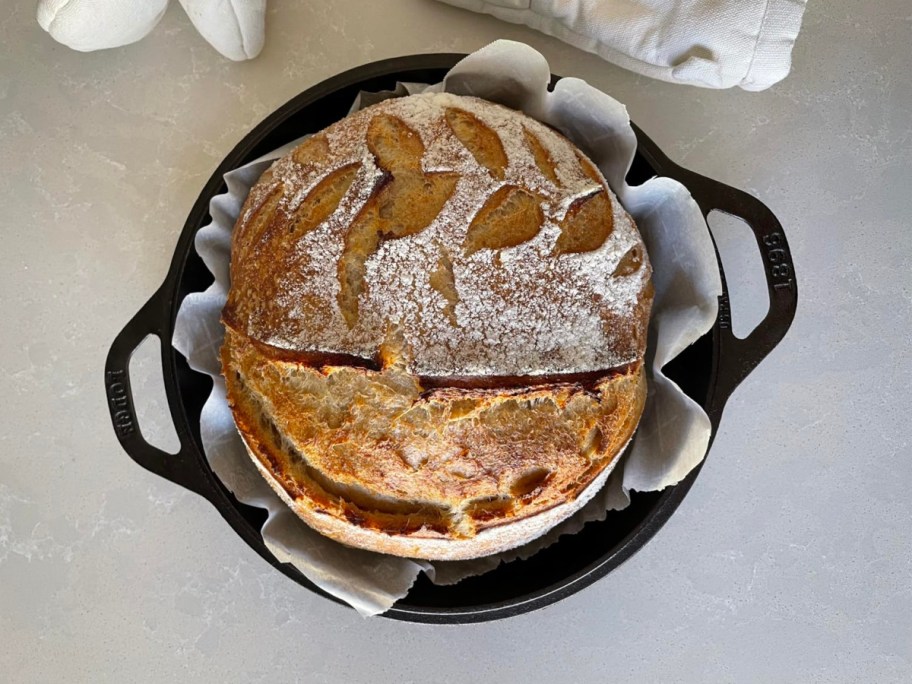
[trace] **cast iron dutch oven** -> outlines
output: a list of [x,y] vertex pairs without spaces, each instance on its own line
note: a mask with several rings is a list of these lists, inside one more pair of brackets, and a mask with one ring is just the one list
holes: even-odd
[[[106,360],[105,383],[113,425],[122,447],[141,466],[208,499],[236,532],[271,565],[307,589],[334,600],[291,565],[278,561],[265,546],[260,531],[266,511],[241,504],[211,471],[200,443],[199,415],[212,386],[209,377],[193,371],[171,345],[176,314],[186,294],[206,289],[213,279],[194,249],[195,233],[210,221],[208,210],[211,197],[226,191],[222,175],[300,136],[320,130],[346,115],[357,92],[393,89],[397,81],[437,83],[464,54],[432,54],[396,58],[368,64],[334,76],[298,95],[259,124],[233,149],[211,176],[187,218],[164,283],[116,337]],[[384,615],[391,618],[429,623],[464,623],[498,619],[534,610],[573,594],[612,571],[650,540],[676,509],[700,473],[702,464],[678,484],[661,492],[633,493],[631,505],[624,511],[610,513],[604,521],[588,523],[581,532],[566,537],[527,560],[503,564],[496,569],[452,586],[436,587],[422,575],[407,596]],[[744,339],[734,337],[724,272],[718,317],[712,329],[666,368],[666,373],[709,414],[715,436],[725,403],[735,388],[782,339],[793,320],[797,301],[797,285],[787,241],[779,221],[762,203],[750,195],[677,166],[667,158],[637,126],[638,151],[627,181],[636,185],[656,175],[674,178],[688,188],[706,216],[714,209],[743,219],[753,231],[763,261],[770,303],[766,318]],[[160,337],[162,368],[170,412],[182,447],[172,456],[144,441],[136,420],[128,370],[131,354],[149,334]]]

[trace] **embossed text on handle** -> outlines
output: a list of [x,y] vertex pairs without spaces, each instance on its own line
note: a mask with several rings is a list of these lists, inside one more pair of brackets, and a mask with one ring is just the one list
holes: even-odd
[[765,257],[769,267],[769,271],[773,289],[777,290],[786,289],[793,290],[794,282],[792,276],[793,270],[789,255],[785,247],[784,236],[778,232],[773,232],[763,237],[763,242],[766,248]]
[[106,371],[106,382],[108,398],[112,408],[112,416],[115,429],[119,437],[123,438],[132,435],[135,431],[135,423],[130,408],[130,404],[124,380],[124,371],[120,370]]

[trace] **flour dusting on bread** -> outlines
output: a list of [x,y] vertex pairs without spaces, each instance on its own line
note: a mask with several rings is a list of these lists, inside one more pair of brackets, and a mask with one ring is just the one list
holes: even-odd
[[[276,220],[294,213],[323,177],[340,167],[360,165],[356,178],[338,207],[319,227],[295,238],[281,255],[264,248],[262,259],[250,270],[259,277],[266,270],[278,280],[274,299],[253,307],[245,324],[246,333],[275,347],[346,353],[373,358],[390,323],[402,330],[412,354],[408,367],[419,375],[523,375],[578,372],[618,366],[636,360],[647,321],[637,308],[649,278],[648,262],[634,273],[621,277],[612,276],[625,253],[642,242],[631,220],[603,181],[588,176],[573,145],[548,127],[505,108],[479,100],[445,94],[428,94],[390,100],[352,115],[324,132],[330,156],[301,165],[292,154],[274,163],[270,183],[256,187],[241,221],[259,206],[256,200],[281,185],[284,191],[276,209]],[[425,151],[419,160],[422,172],[458,174],[455,188],[434,220],[418,233],[382,241],[364,263],[364,290],[360,293],[357,324],[350,326],[338,304],[340,284],[335,266],[345,251],[345,233],[376,192],[385,175],[366,145],[366,133],[372,118],[382,114],[398,118],[419,135]],[[469,254],[464,247],[468,228],[489,197],[502,187],[518,187],[536,197],[545,220],[530,240],[502,249],[479,249]],[[600,190],[609,198],[613,230],[596,250],[578,253],[554,254],[561,232],[559,225],[575,202]],[[447,125],[446,111],[467,111],[498,136],[508,161],[501,181],[481,165]],[[449,301],[431,285],[430,275],[442,252],[452,265],[456,301]],[[552,163],[557,184],[540,169],[528,140],[532,134]],[[281,320],[276,320],[274,302],[282,309]]]
[[309,138],[263,174],[242,209],[233,237],[230,292],[222,316],[227,328],[221,355],[229,405],[252,459],[273,488],[312,528],[342,543],[401,556],[456,560],[496,553],[533,539],[579,509],[602,485],[637,426],[647,396],[643,358],[652,293],[650,264],[638,231],[592,163],[562,135],[520,113],[480,100],[446,94],[427,94],[385,101],[352,115]]

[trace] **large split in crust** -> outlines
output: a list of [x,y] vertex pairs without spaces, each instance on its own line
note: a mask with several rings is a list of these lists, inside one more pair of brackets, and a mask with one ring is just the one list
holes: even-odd
[[235,227],[222,363],[233,415],[255,464],[274,488],[311,527],[340,542],[385,553],[429,559],[463,559],[499,552],[537,537],[574,512],[598,490],[637,425],[645,398],[643,358],[652,295],[648,257],[638,232],[594,166],[566,138],[522,114],[475,98],[430,94],[390,100],[358,112],[315,135],[271,167],[251,191]]

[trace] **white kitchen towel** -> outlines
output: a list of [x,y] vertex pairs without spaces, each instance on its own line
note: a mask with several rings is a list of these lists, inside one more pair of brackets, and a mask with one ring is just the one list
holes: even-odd
[[440,0],[446,3],[474,11],[487,13],[508,22],[525,24],[637,73],[662,80],[711,88],[739,87],[754,91],[766,89],[786,77],[790,71],[792,49],[798,34],[807,0]]

